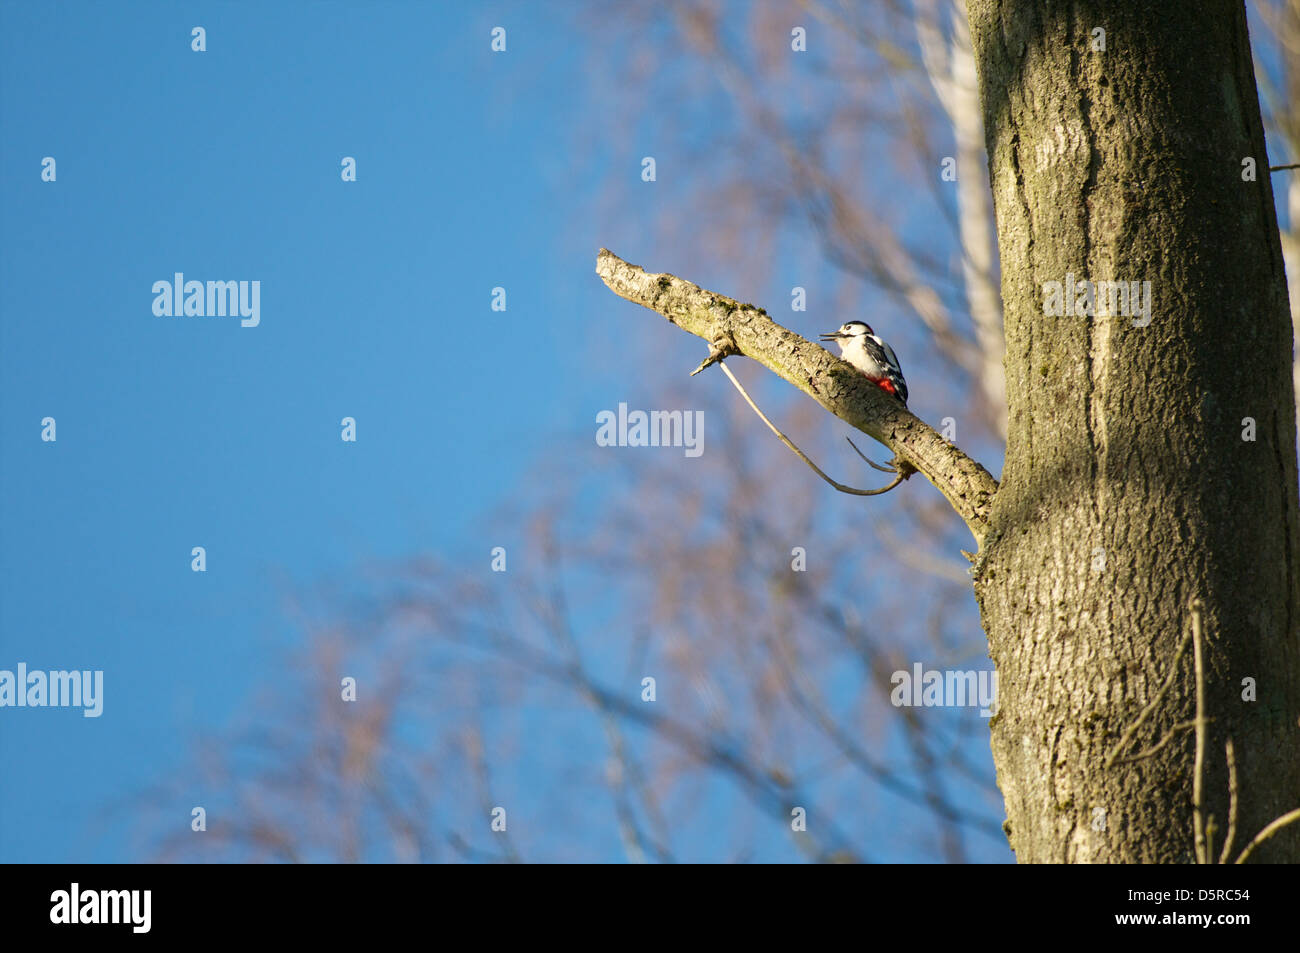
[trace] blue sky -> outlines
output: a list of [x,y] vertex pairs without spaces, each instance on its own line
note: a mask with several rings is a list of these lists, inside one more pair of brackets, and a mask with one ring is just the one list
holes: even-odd
[[[574,157],[569,129],[582,119],[582,61],[553,53],[568,46],[565,22],[522,6],[504,8],[508,52],[489,51],[493,12],[454,13],[441,4],[3,4],[0,8],[0,482],[0,668],[104,669],[105,715],[91,720],[72,710],[5,709],[0,718],[0,858],[11,861],[127,859],[115,834],[86,839],[99,811],[180,759],[195,728],[222,723],[263,677],[284,637],[276,579],[310,580],[369,558],[480,545],[471,527],[510,494],[547,435],[589,415],[609,377],[598,367],[574,374],[593,332],[588,313],[608,304],[592,272],[597,246],[616,237],[574,217],[574,181],[600,172],[600,156]],[[261,325],[246,329],[234,318],[155,317],[151,285],[179,271],[194,280],[260,280]],[[207,547],[207,572],[190,571],[190,549]],[[358,420],[356,444],[339,440],[344,415]],[[507,313],[489,310],[494,286],[507,288]],[[57,442],[40,441],[40,420],[57,419]],[[356,157],[357,182],[340,180],[342,157]],[[191,51],[193,26],[206,28],[206,52]],[[57,160],[57,181],[41,181],[43,157]]]

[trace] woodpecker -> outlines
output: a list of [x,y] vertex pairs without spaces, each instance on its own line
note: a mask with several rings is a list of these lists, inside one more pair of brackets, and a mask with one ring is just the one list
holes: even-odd
[[825,333],[820,336],[823,342],[835,341],[839,346],[842,358],[883,390],[907,404],[908,390],[897,358],[892,348],[863,321],[851,321],[844,324],[835,332]]

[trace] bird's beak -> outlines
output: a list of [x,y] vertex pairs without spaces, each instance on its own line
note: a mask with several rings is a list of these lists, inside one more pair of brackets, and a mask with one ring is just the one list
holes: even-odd
[[820,340],[826,342],[835,341],[843,337],[843,335],[837,332],[828,332],[820,334]]

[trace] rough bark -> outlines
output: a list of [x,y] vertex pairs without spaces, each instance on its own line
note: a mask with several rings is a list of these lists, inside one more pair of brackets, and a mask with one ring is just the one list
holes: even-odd
[[[1205,605],[1206,806],[1219,831],[1210,853],[1217,858],[1229,815],[1225,741],[1234,742],[1239,788],[1237,851],[1271,820],[1300,804],[1300,638],[1295,411],[1287,292],[1243,6],[1240,0],[1147,0],[1143,2],[968,0],[1001,253],[1009,414],[1008,452],[975,587],[999,678],[999,711],[991,725],[994,760],[1007,807],[1009,840],[1021,861],[1179,862],[1193,860],[1193,732],[1181,731],[1151,756],[1106,767],[1109,754],[1173,669],[1175,681],[1124,754],[1139,754],[1195,716],[1195,677],[1190,650],[1173,666],[1193,597]],[[1075,279],[1152,281],[1151,323],[1135,328],[1132,318],[1045,314],[1044,283],[1065,281]],[[1300,825],[1290,825],[1255,852],[1252,861],[1300,861]],[[1255,158],[1255,181],[1242,181],[1242,159]],[[1258,700],[1243,700],[1243,679],[1255,679]],[[1105,52],[1092,49],[1094,27],[1105,29]]]

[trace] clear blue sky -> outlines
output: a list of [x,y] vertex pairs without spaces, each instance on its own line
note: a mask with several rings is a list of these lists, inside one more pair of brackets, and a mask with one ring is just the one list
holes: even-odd
[[[509,495],[548,434],[590,418],[605,379],[570,342],[593,341],[592,311],[610,306],[593,273],[595,249],[621,237],[630,256],[639,241],[574,218],[580,181],[600,175],[602,156],[572,154],[587,82],[566,21],[529,5],[59,3],[0,4],[0,666],[105,670],[105,715],[90,720],[73,710],[0,709],[0,860],[130,860],[118,833],[98,831],[102,811],[183,760],[195,729],[222,724],[273,671],[285,633],[277,579],[307,583],[370,558],[465,548],[470,526]],[[244,329],[235,318],[155,317],[151,286],[179,271],[194,280],[260,280],[261,326]],[[507,54],[490,52],[490,30],[507,25]],[[357,418],[358,443],[340,441],[342,417]],[[207,573],[192,573],[190,549],[207,547]],[[340,181],[342,157],[356,157],[358,182]],[[507,288],[507,313],[489,310],[494,286]],[[57,418],[57,443],[41,442],[40,421]],[[193,26],[206,28],[206,53],[190,50]],[[43,157],[56,158],[57,182],[41,181]]]

